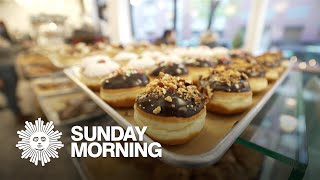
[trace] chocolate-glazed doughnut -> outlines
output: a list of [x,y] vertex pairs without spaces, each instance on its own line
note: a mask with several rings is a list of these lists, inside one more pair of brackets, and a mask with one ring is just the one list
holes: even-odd
[[248,82],[248,77],[244,73],[240,73],[240,72],[233,69],[225,69],[223,70],[213,69],[210,75],[206,77],[202,77],[200,80],[200,86],[203,87],[208,87],[214,91],[235,92],[247,92],[251,90],[250,86]]
[[284,69],[281,65],[281,64],[278,60],[277,56],[271,53],[266,53],[262,55],[256,57],[258,63],[262,65],[267,70],[266,74],[266,78],[271,81],[277,80]]
[[159,75],[160,73],[161,72],[172,75],[173,76],[177,76],[186,75],[188,74],[188,70],[183,64],[179,64],[170,62],[163,62],[157,65],[159,66],[153,70],[150,74],[150,75],[155,77]]
[[[205,101],[200,101],[202,95],[198,91],[196,86],[186,83],[188,85],[185,87],[189,88],[198,93],[194,97],[190,98],[186,98],[186,94],[185,90],[181,89],[180,91],[177,91],[173,88],[169,88],[163,93],[153,92],[149,92],[138,96],[137,100],[137,104],[139,108],[143,111],[147,113],[152,113],[156,107],[161,107],[161,111],[156,116],[163,116],[168,117],[172,116],[179,117],[190,117],[198,113],[203,109],[205,105]],[[160,85],[163,82],[159,82]],[[185,80],[180,80],[183,81]]]
[[232,67],[240,72],[245,73],[249,78],[249,82],[251,89],[253,93],[257,93],[262,91],[266,89],[268,85],[268,82],[266,78],[266,71],[264,67],[258,64],[251,64],[244,62],[240,62],[242,63],[233,63],[231,67]]
[[207,105],[207,109],[212,112],[224,114],[233,114],[240,113],[244,111],[250,107],[252,103],[252,93],[251,88],[249,84],[247,75],[233,69],[228,68],[226,69],[212,69],[211,74],[206,77],[201,77],[199,81],[200,91],[204,93],[209,96],[209,101]]
[[210,68],[215,66],[219,62],[213,62],[215,61],[204,58],[190,58],[186,60],[185,64],[187,67],[189,71],[190,76],[193,82],[196,84],[200,76],[204,76],[208,74]]
[[149,83],[149,80],[145,73],[139,72],[135,70],[128,70],[130,71],[119,73],[118,73],[114,76],[103,81],[102,86],[103,89],[111,89],[128,88],[140,86],[144,87],[145,86]]
[[135,100],[136,97],[143,89],[149,82],[149,78],[147,76],[144,72],[131,69],[126,69],[128,70],[120,70],[115,73],[114,74],[103,81],[101,86],[100,93],[100,97],[109,104],[114,107],[133,107]]
[[168,74],[160,73],[159,78],[156,79],[148,84],[144,92],[138,95],[134,108],[135,108],[134,118],[136,123],[140,126],[148,126],[147,133],[153,139],[162,143],[171,145],[178,144],[182,144],[188,141],[200,132],[204,125],[206,112],[206,97],[198,91],[196,86],[179,77],[175,77]]
[[188,67],[212,67],[216,64],[214,62],[209,60],[196,58],[194,59],[190,59],[186,60],[185,66],[186,65]]

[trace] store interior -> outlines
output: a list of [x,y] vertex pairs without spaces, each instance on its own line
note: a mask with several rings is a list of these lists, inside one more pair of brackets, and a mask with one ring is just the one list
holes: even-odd
[[[192,180],[215,179],[274,179],[317,179],[320,175],[320,131],[320,42],[320,0],[117,0],[0,0],[0,162],[0,179],[59,179],[63,180],[138,179],[175,179]],[[166,119],[172,117],[186,118],[195,117],[195,113],[207,113],[198,133],[182,143],[171,139],[171,133],[180,129],[169,130],[165,140],[147,130],[148,140],[160,142],[166,151],[162,158],[141,157],[135,158],[86,157],[71,158],[71,127],[76,126],[107,126],[148,125],[147,121],[137,121],[138,115],[148,114],[148,110],[154,116]],[[62,132],[61,140],[65,147],[58,150],[59,157],[42,167],[35,166],[27,160],[21,159],[21,150],[15,146],[20,139],[16,132],[26,127],[25,121],[34,122],[39,117],[48,122],[53,122],[56,129]],[[162,105],[182,96],[166,96],[161,104],[158,98],[144,102],[144,98],[160,89],[165,94],[183,88],[189,93],[189,86],[195,87],[190,98],[186,96],[185,103],[195,103],[200,110],[195,108],[194,112],[174,110]],[[238,103],[226,105],[236,96],[222,96],[216,100],[219,91],[229,94],[249,94],[246,101],[238,98],[239,109],[231,109]],[[138,82],[123,80],[124,91],[116,82],[112,85],[112,77],[138,75]],[[218,84],[228,75],[227,85]],[[156,104],[157,108],[147,108],[153,106],[150,102]],[[138,93],[131,88],[141,88]],[[233,78],[241,79],[233,83]],[[251,85],[248,90],[246,83]],[[170,78],[162,73],[169,74]]]

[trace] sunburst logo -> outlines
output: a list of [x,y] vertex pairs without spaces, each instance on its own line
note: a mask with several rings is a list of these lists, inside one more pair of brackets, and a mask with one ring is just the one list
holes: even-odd
[[31,122],[25,121],[25,130],[17,131],[17,133],[21,139],[16,145],[16,147],[22,150],[21,158],[26,159],[30,158],[30,162],[35,164],[37,166],[40,160],[42,166],[51,161],[50,158],[59,158],[58,154],[57,149],[61,149],[64,146],[61,141],[57,141],[61,138],[62,133],[58,131],[54,131],[54,126],[52,122],[47,122],[44,126],[44,120],[43,122],[40,117],[35,121],[35,125]]

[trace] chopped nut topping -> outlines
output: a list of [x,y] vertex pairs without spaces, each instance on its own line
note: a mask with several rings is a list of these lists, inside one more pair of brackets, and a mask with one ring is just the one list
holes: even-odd
[[198,91],[196,86],[191,83],[190,83],[179,77],[172,76],[168,74],[160,73],[159,77],[153,81],[148,84],[143,93],[138,96],[138,99],[143,98],[147,96],[151,96],[157,99],[160,98],[164,98],[167,102],[172,102],[172,98],[167,94],[168,92],[172,93],[176,93],[182,98],[186,100],[191,100],[195,102],[195,104],[200,104],[204,100],[206,100],[206,97],[205,97]]
[[171,96],[168,96],[164,99],[168,102],[172,102],[172,100]]
[[161,107],[159,106],[157,107],[153,110],[154,115],[155,114],[159,114],[161,111]]

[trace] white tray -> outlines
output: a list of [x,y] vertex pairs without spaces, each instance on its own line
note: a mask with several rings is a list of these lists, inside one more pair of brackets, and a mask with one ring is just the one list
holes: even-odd
[[[281,76],[278,80],[270,85],[269,86],[267,91],[257,96],[254,96],[254,104],[250,110],[238,116],[224,116],[213,114],[208,112],[205,126],[200,135],[190,142],[185,145],[173,146],[164,146],[162,152],[163,152],[161,160],[174,165],[184,167],[194,167],[207,166],[217,162],[224,154],[250,123],[257,114],[263,107],[273,94],[278,86],[280,85],[288,74],[292,67],[291,65]],[[134,125],[132,119],[127,117],[123,110],[115,109],[110,106],[105,102],[95,93],[79,80],[79,75],[80,69],[77,65],[64,70],[65,74],[83,89],[83,91],[87,94],[106,112],[121,126],[124,128]],[[213,138],[208,136],[216,132],[218,135],[220,130],[225,128],[224,133],[221,133],[219,138]],[[154,141],[145,134],[144,142],[150,143]],[[215,120],[208,120],[208,118],[215,118]],[[129,112],[132,114],[133,110]],[[223,126],[229,126],[226,128]],[[232,119],[234,120],[227,120]]]

